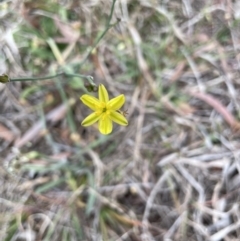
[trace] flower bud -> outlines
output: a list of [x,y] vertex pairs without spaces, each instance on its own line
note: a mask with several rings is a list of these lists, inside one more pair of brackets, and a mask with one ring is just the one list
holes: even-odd
[[7,74],[3,74],[1,75],[0,76],[0,83],[5,83],[10,82],[10,80]]
[[85,82],[84,85],[86,89],[90,92],[97,92],[98,91],[98,87],[94,84],[88,83],[90,82]]

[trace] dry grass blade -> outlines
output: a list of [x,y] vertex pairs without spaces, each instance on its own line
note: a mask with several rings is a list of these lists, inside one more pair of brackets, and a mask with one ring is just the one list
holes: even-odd
[[204,101],[210,105],[217,111],[222,115],[225,120],[230,126],[232,128],[235,130],[239,130],[240,128],[240,124],[235,118],[227,109],[227,108],[222,105],[218,100],[211,96],[207,94],[198,92],[189,92],[191,95]]
[[[26,143],[32,141],[36,141],[40,136],[42,130],[43,132],[44,125],[43,121],[40,120],[31,127],[20,139],[15,142],[14,147],[19,148],[23,147]],[[57,107],[53,110],[49,112],[46,116],[46,121],[48,121],[51,123],[55,123],[65,117],[66,114],[69,107],[70,106],[72,106],[75,102],[76,101],[72,99],[71,98],[67,104],[62,104],[62,105]]]
[[216,233],[209,238],[210,241],[219,241],[225,237],[230,233],[236,230],[240,227],[240,221],[237,222],[237,223],[230,225]]
[[[0,87],[0,153],[4,167],[0,168],[0,241],[70,240],[75,241],[83,240],[170,241],[237,241],[240,236],[239,212],[240,168],[239,120],[240,112],[239,44],[240,6],[239,1],[225,0],[174,0],[154,1],[150,0],[74,1],[0,1],[0,75],[6,74],[12,78],[20,76],[46,76],[54,72],[69,73],[68,79],[62,74],[57,81],[47,80],[13,82]],[[127,110],[128,127],[113,126],[112,134],[104,136],[99,133],[97,123],[87,127],[80,125],[89,112],[79,100],[80,96],[87,94],[97,97],[98,93],[87,93],[82,76],[93,76],[95,85],[104,84],[111,98],[124,93],[126,102],[120,111]]]
[[9,142],[13,141],[14,137],[15,137],[14,133],[11,132],[11,131],[1,124],[0,125],[0,138],[1,138]]
[[63,36],[63,41],[69,43],[75,43],[78,39],[80,35],[80,33],[70,25],[61,21],[56,15],[54,18],[54,20],[55,24]]
[[186,67],[186,61],[183,61],[179,63],[174,71],[174,72],[170,78],[169,79],[170,82],[172,83],[176,81],[181,77],[179,76],[182,76],[184,72],[184,68]]
[[150,233],[149,230],[149,221],[148,221],[150,214],[151,209],[154,203],[156,196],[162,187],[163,183],[169,178],[170,173],[166,171],[164,174],[158,181],[155,185],[150,194],[150,195],[147,200],[146,207],[144,212],[142,221],[143,225],[143,230],[142,239],[145,240],[154,240],[154,239]]
[[156,85],[150,73],[149,74],[149,69],[147,63],[144,58],[141,48],[141,44],[142,42],[141,37],[136,28],[130,23],[128,23],[128,28],[134,42],[136,50],[136,56],[137,58],[140,71],[143,73],[144,78],[148,83],[151,90],[154,95],[156,92]]
[[180,28],[176,25],[171,13],[167,12],[167,10],[165,8],[157,6],[152,5],[151,3],[146,1],[142,1],[142,5],[153,8],[154,9],[160,14],[164,16],[169,22],[169,23],[173,30],[176,36],[182,43],[187,44],[187,40],[184,35]]

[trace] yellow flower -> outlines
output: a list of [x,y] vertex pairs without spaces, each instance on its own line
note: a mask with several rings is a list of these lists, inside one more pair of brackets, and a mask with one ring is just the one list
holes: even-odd
[[123,105],[125,101],[125,96],[122,94],[110,100],[109,99],[108,93],[104,85],[100,84],[98,91],[99,99],[96,98],[92,96],[86,94],[84,95],[80,98],[82,102],[92,110],[94,111],[94,112],[85,118],[82,122],[82,126],[89,126],[93,124],[98,121],[98,126],[99,130],[101,133],[106,135],[112,132],[112,125],[113,127],[112,121],[115,122],[120,125],[127,126],[128,122],[126,118],[117,111],[123,106]]

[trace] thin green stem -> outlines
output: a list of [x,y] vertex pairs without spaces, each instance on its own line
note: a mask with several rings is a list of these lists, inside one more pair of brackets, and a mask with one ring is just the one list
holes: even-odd
[[41,80],[52,79],[57,77],[63,74],[64,73],[56,73],[58,74],[48,76],[40,77],[27,77],[15,78],[11,78],[10,77],[9,82],[24,81],[37,81]]
[[[0,76],[0,82],[5,83],[9,82],[13,82],[20,81],[20,82],[27,81],[38,81],[42,80],[51,79],[61,76],[68,77],[74,77],[83,78],[87,80],[91,86],[96,86],[96,84],[94,82],[92,77],[90,76],[80,75],[82,74],[68,73],[63,71],[63,72],[56,73],[55,75],[46,76],[42,77],[28,77],[14,78],[10,78],[6,75]],[[108,18],[107,23],[105,29],[97,39],[86,55],[85,57],[79,65],[80,66],[82,66],[86,61],[92,52],[97,46],[104,36],[105,36],[109,29],[116,25],[119,22],[117,21],[116,23],[112,24],[110,24],[113,14],[115,4],[117,0],[113,0],[112,2],[110,14]]]
[[116,0],[113,0],[113,3],[112,4],[110,13],[109,18],[107,23],[107,27],[111,26],[110,25],[110,22],[112,18],[113,14],[114,7],[116,2]]
[[37,81],[41,80],[52,79],[60,76],[69,77],[71,78],[72,77],[84,78],[85,79],[92,85],[96,85],[95,84],[93,81],[93,77],[79,74],[72,73],[60,72],[58,73],[54,74],[56,75],[52,75],[41,77],[29,77],[15,78],[11,78],[10,77],[9,82],[24,81]]
[[114,24],[110,24],[113,14],[114,8],[116,1],[117,0],[113,0],[110,13],[105,29],[97,39],[96,41],[90,49],[87,54],[79,65],[80,65],[80,67],[85,63],[92,52],[97,46],[104,36],[105,36],[109,29],[116,25],[119,21],[115,22]]

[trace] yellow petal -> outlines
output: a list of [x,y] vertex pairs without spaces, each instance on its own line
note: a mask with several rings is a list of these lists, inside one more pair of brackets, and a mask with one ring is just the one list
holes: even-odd
[[123,126],[127,126],[128,125],[128,121],[127,120],[124,116],[119,113],[115,111],[112,111],[110,114],[110,119],[118,124]]
[[95,112],[93,113],[88,116],[82,121],[81,125],[87,127],[85,126],[89,126],[93,124],[99,120],[101,116],[102,115],[100,115]]
[[101,118],[100,117],[98,128],[99,126],[99,130],[102,134],[106,135],[111,133],[112,131],[112,122],[109,117],[105,116]]
[[99,100],[96,98],[92,96],[86,94],[84,95],[79,99],[83,102],[83,103],[91,109],[95,111],[99,109],[101,104]]
[[103,86],[105,85],[100,84],[99,87],[98,92],[99,96],[99,100],[102,102],[106,103],[110,100],[109,99],[108,93],[105,87]]
[[122,94],[110,100],[107,104],[107,108],[111,110],[119,110],[125,102],[125,96]]

